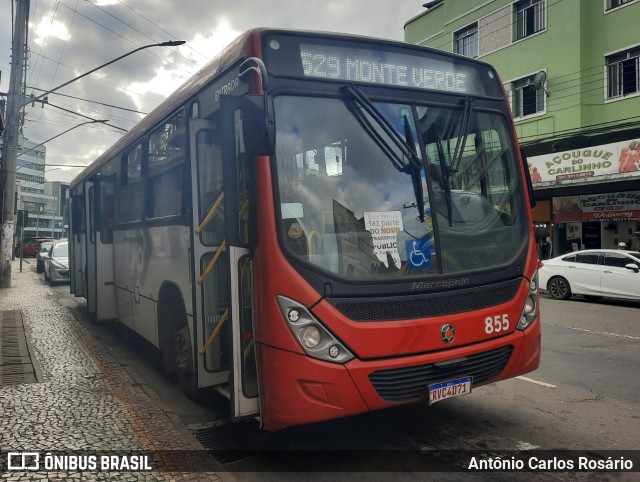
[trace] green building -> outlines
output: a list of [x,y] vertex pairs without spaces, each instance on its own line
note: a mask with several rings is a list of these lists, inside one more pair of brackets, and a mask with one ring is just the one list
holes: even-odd
[[499,72],[509,99],[520,144],[527,156],[538,203],[534,213],[538,237],[553,237],[554,255],[581,248],[614,248],[623,241],[629,249],[640,250],[640,63],[640,0],[435,0],[424,4],[425,11],[405,23],[405,40],[411,43],[451,51],[492,64]]

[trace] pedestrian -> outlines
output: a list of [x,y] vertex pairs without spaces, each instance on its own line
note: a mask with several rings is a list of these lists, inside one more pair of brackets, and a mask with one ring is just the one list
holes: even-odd
[[627,246],[626,245],[624,242],[619,242],[618,245],[618,250],[626,250]]
[[545,237],[547,238],[542,238],[539,248],[539,252],[540,252],[539,258],[542,260],[547,260],[551,258],[551,254],[552,246],[550,241],[550,237]]

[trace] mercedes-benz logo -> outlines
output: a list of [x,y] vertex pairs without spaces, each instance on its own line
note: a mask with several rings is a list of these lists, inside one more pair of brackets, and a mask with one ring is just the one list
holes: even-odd
[[447,344],[449,344],[453,342],[455,338],[455,329],[453,325],[449,324],[446,324],[442,326],[440,335],[442,340]]

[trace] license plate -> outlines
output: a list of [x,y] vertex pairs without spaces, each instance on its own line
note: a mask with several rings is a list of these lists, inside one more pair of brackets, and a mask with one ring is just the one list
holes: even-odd
[[442,400],[471,393],[471,389],[472,377],[465,377],[456,379],[434,384],[428,385],[429,405],[430,405]]

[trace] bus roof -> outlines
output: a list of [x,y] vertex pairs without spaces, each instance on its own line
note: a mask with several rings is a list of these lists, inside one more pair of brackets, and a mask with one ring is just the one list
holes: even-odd
[[259,36],[260,29],[251,29],[239,36],[201,69],[168,97],[162,103],[146,116],[102,154],[83,171],[70,182],[71,188],[98,170],[101,166],[129,144],[131,140],[135,139],[159,122],[184,103],[198,90],[205,85],[218,73],[226,68],[243,54],[251,49],[252,43],[259,46]]
[[97,171],[109,160],[126,148],[132,142],[168,116],[182,105],[200,89],[207,84],[219,73],[223,71],[243,56],[256,55],[261,55],[261,40],[264,35],[271,34],[297,35],[320,38],[350,40],[357,42],[374,42],[378,44],[425,52],[457,58],[458,61],[470,64],[484,65],[493,70],[489,64],[453,53],[394,40],[331,32],[268,28],[253,28],[240,35],[174,92],[164,101],[103,153],[77,176],[70,182],[72,188]]

